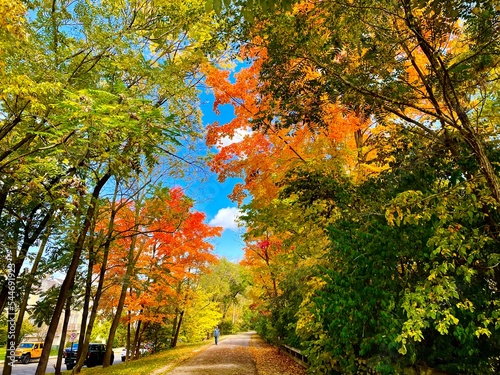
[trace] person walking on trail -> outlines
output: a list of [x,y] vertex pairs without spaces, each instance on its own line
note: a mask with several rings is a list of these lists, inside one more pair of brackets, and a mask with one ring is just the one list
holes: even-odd
[[218,326],[217,325],[213,332],[213,335],[215,340],[215,344],[218,345],[218,339],[220,335],[220,330]]

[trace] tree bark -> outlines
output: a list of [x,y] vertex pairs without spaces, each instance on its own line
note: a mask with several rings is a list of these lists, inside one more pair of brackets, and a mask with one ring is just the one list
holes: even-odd
[[[24,291],[23,298],[21,304],[19,308],[15,331],[16,347],[19,342],[20,334],[29,298],[33,282],[38,269],[38,266],[46,246],[49,237],[49,233],[47,232],[43,239],[36,256],[31,269],[27,284]],[[2,375],[11,375],[12,370],[12,366],[4,366]]]
[[[85,336],[82,341],[82,347],[81,351],[79,350],[80,355],[77,359],[77,362],[72,372],[72,374],[80,373],[87,355],[92,331],[97,315],[99,303],[102,295],[109,252],[113,237],[114,227],[114,223],[117,211],[116,205],[117,193],[118,195],[119,180],[116,180],[115,189],[111,207],[111,214],[109,219],[107,232],[103,250],[103,258],[101,264],[98,283],[88,324],[85,331]],[[88,273],[92,273],[90,269]]]
[[131,313],[129,309],[128,314],[127,332],[126,343],[126,351],[125,360],[128,361],[130,356],[131,340]]
[[67,330],[71,313],[72,295],[71,291],[67,299],[62,329],[58,352],[58,357],[56,362],[55,371],[55,375],[62,375],[61,370],[63,354],[65,346],[66,340]]
[[[133,354],[132,358],[136,360],[139,356],[140,350],[139,343],[139,339],[142,323],[142,321],[138,319],[135,332],[134,337],[132,348],[133,348]],[[142,308],[141,311],[140,313],[142,313]]]
[[177,344],[179,334],[181,325],[182,323],[184,312],[184,310],[182,310],[179,315],[177,324],[174,335],[171,345],[171,348],[175,348]]
[[[108,367],[110,363],[112,348],[114,342],[114,338],[120,321],[123,310],[127,292],[133,272],[135,265],[137,257],[134,257],[134,251],[136,246],[137,240],[137,236],[133,236],[128,255],[126,273],[124,277],[124,283],[123,283],[117,308],[113,319],[108,338],[107,343],[105,357],[104,355],[103,367]],[[138,254],[142,251],[139,249]]]
[[80,362],[80,358],[84,359],[87,353],[81,353],[86,349],[85,342],[86,330],[87,326],[88,314],[90,304],[92,281],[92,269],[94,265],[93,254],[92,247],[90,247],[89,254],[89,261],[87,271],[87,275],[86,279],[85,288],[84,302],[82,310],[82,321],[81,321],[76,360],[77,364]]
[[114,340],[117,328],[118,328],[123,310],[128,288],[135,269],[135,265],[143,249],[143,244],[140,245],[135,255],[134,252],[136,250],[137,238],[140,231],[140,227],[139,222],[140,222],[141,204],[143,197],[138,197],[135,207],[135,212],[134,223],[137,228],[137,233],[133,236],[127,257],[127,265],[123,283],[117,308],[111,325],[106,347],[106,352],[103,361],[103,368],[109,367]]
[[[405,15],[407,27],[413,34],[426,57],[432,70],[438,79],[443,98],[442,99],[450,113],[455,113],[458,118],[458,121],[454,119],[452,126],[456,128],[471,150],[482,174],[485,178],[492,195],[495,200],[500,204],[500,182],[489,158],[486,153],[484,142],[479,136],[472,126],[469,118],[465,110],[461,104],[457,91],[448,69],[444,62],[440,59],[439,55],[428,41],[424,37],[425,33],[421,29],[412,12],[411,1],[405,0],[402,3],[405,10]],[[442,112],[440,105],[435,100],[433,103],[438,114]]]
[[[23,242],[19,251],[19,254],[15,257],[14,262],[14,273],[16,278],[18,276],[23,264],[24,264],[24,260],[29,250],[38,238],[42,232],[46,227],[53,214],[54,210],[52,207],[46,214],[43,219],[38,222],[38,226],[32,228],[30,224],[24,228],[24,235]],[[8,293],[7,283],[5,282],[2,287],[0,294],[0,313],[4,310],[7,299]],[[30,218],[34,217],[41,206],[37,206],[31,213]],[[30,229],[33,229],[31,233]]]
[[70,289],[74,281],[76,273],[80,260],[88,230],[91,224],[91,221],[95,213],[95,208],[97,200],[103,187],[111,177],[111,173],[107,171],[97,182],[92,194],[91,201],[88,208],[84,223],[79,236],[76,242],[72,259],[65,278],[61,286],[60,292],[48,330],[45,340],[45,344],[36,370],[35,375],[45,375],[47,365],[50,353],[50,349],[52,345],[59,321],[67,297]]

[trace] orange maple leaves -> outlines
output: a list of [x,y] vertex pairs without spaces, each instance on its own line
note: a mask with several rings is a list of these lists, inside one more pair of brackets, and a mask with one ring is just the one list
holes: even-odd
[[[241,204],[246,197],[251,195],[254,201],[261,199],[266,202],[275,197],[278,191],[276,184],[286,171],[299,164],[313,164],[321,160],[336,159],[343,158],[343,163],[353,171],[358,163],[357,156],[360,138],[355,135],[356,131],[368,128],[369,121],[324,98],[309,105],[320,106],[322,126],[311,122],[301,121],[286,127],[279,125],[289,115],[282,111],[279,102],[273,99],[271,94],[265,94],[265,84],[259,78],[260,69],[266,58],[265,50],[253,47],[242,50],[244,57],[253,60],[252,64],[244,67],[234,75],[233,83],[228,71],[209,66],[205,66],[206,82],[213,90],[215,98],[213,109],[217,111],[219,104],[233,104],[235,116],[232,120],[224,124],[214,123],[209,125],[206,140],[207,145],[218,149],[217,153],[210,162],[210,166],[222,182],[229,177],[242,177],[244,182],[236,186],[230,198]],[[296,64],[309,73],[305,75],[305,80],[315,78],[322,73],[316,71],[310,72],[310,66],[301,61]],[[365,133],[361,138],[369,136]]]
[[[206,142],[208,146],[217,148],[217,152],[210,162],[211,169],[217,173],[219,180],[223,181],[229,177],[241,177],[243,182],[235,186],[230,198],[242,205],[246,197],[251,197],[252,209],[258,210],[272,205],[273,200],[279,197],[280,185],[288,172],[298,167],[327,170],[342,165],[347,174],[354,178],[364,178],[366,170],[363,164],[370,156],[365,144],[369,135],[370,120],[331,101],[328,97],[313,98],[306,95],[300,98],[302,106],[310,106],[315,114],[321,114],[320,118],[301,118],[290,124],[291,116],[266,89],[266,83],[261,80],[260,71],[267,58],[266,49],[254,47],[242,49],[243,58],[251,59],[252,63],[243,67],[232,78],[227,71],[210,66],[205,66],[206,82],[213,90],[215,98],[213,110],[218,111],[218,105],[229,104],[233,106],[235,117],[225,124],[214,123],[208,126]],[[290,234],[275,233],[273,228],[266,228],[273,223],[260,223],[266,234],[261,237],[248,236],[243,263],[253,269],[256,283],[269,299],[279,295],[278,285],[282,276],[279,270],[279,258],[288,251],[280,242]],[[322,80],[321,72],[312,68],[306,59],[293,61],[290,69],[302,69],[302,81],[296,81],[294,91],[305,92],[311,80]]]
[[[186,280],[199,277],[200,273],[217,260],[213,252],[213,245],[206,240],[221,234],[222,228],[210,226],[204,223],[205,214],[192,210],[193,202],[185,196],[181,188],[172,188],[166,194],[146,200],[141,207],[136,207],[137,203],[131,202],[126,204],[119,210],[114,224],[117,237],[111,246],[106,277],[107,289],[103,308],[113,308],[125,277],[130,277],[128,292],[125,303],[129,312],[127,319],[154,322],[163,322],[171,316],[171,311],[164,306],[177,304],[184,296],[179,294],[178,284]],[[126,274],[126,270],[132,265],[133,269],[131,276]]]

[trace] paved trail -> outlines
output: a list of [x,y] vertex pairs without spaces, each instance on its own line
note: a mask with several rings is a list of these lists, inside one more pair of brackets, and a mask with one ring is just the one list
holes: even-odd
[[250,351],[250,339],[253,333],[250,332],[237,335],[228,336],[222,340],[216,345],[211,346],[201,353],[168,373],[170,375],[190,375],[194,374],[207,375],[256,375],[258,374],[254,360]]

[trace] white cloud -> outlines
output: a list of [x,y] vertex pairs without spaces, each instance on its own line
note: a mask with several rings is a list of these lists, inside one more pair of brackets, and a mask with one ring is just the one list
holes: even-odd
[[238,229],[238,225],[237,220],[241,213],[237,207],[226,207],[219,210],[215,216],[211,221],[210,219],[209,225],[223,227],[225,231],[225,229],[229,229],[235,231]]
[[241,142],[246,136],[252,134],[252,129],[248,128],[244,130],[242,129],[237,129],[232,137],[226,136],[228,137],[225,137],[217,143],[217,147],[220,148],[227,146],[231,144]]

